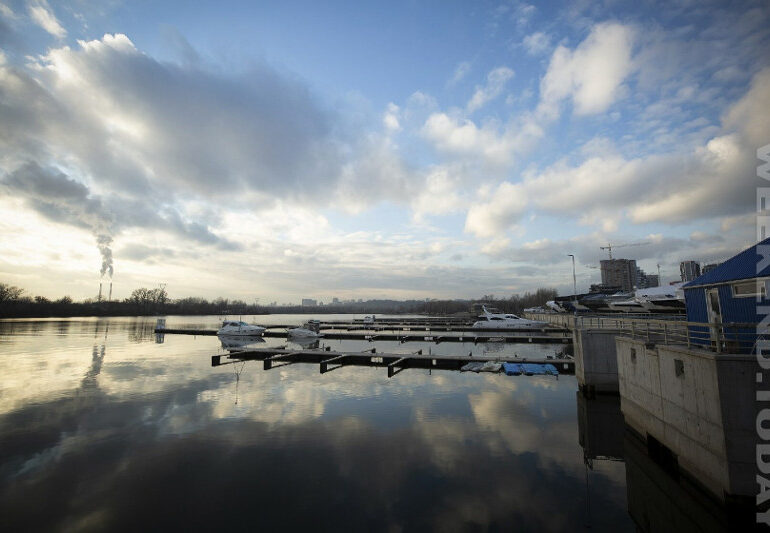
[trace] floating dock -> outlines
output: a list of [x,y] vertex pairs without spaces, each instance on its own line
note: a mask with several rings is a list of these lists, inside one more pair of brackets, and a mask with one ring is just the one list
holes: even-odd
[[357,352],[344,352],[318,349],[294,350],[282,348],[264,348],[240,351],[234,351],[229,354],[212,355],[212,366],[219,366],[247,360],[262,360],[265,370],[294,363],[304,363],[319,364],[319,372],[323,374],[345,366],[363,366],[387,368],[389,378],[408,368],[447,370],[457,371],[470,362],[493,362],[524,363],[538,365],[552,364],[560,373],[574,374],[574,360],[569,358],[523,358],[498,354],[488,354],[476,356],[463,356],[426,354],[421,350],[409,353],[377,353],[376,348]]
[[[376,324],[364,324],[360,322],[322,322],[320,328],[322,337],[326,339],[339,340],[395,341],[404,342],[415,341],[440,343],[445,342],[468,342],[475,343],[494,342],[517,343],[551,343],[566,344],[572,342],[571,332],[566,328],[551,327],[528,329],[478,329],[466,324],[454,324],[432,320],[392,320]],[[217,330],[167,328],[163,327],[156,327],[155,334],[217,335]],[[263,335],[265,337],[286,338],[288,330],[298,325],[269,325]]]

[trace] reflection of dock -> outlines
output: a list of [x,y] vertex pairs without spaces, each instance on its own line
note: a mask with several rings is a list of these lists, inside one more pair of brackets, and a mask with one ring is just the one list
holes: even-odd
[[[389,378],[408,368],[444,370],[458,370],[468,362],[485,362],[489,361],[521,363],[550,364],[554,365],[560,373],[574,373],[574,363],[573,359],[523,358],[496,355],[464,356],[425,354],[421,351],[409,353],[377,353],[375,349],[358,352],[341,352],[325,350],[290,350],[282,348],[265,348],[238,352],[227,355],[212,355],[212,367],[244,360],[262,360],[265,370],[294,363],[310,363],[319,364],[320,373],[329,372],[345,366],[387,367]],[[230,361],[222,361],[223,357]]]

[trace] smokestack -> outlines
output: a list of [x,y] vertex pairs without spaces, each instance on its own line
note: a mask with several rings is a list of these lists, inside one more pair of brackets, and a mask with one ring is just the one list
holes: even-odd
[[101,301],[102,297],[102,283],[101,280],[99,286],[98,301]]
[[109,292],[108,300],[106,301],[110,302],[111,301],[112,287],[112,281],[110,281]]

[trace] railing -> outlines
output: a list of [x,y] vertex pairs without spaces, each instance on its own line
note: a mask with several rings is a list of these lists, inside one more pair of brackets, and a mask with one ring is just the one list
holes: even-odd
[[573,315],[554,313],[526,313],[527,318],[537,320],[572,329],[603,329],[615,331],[621,335],[657,344],[680,345],[713,350],[717,353],[729,353],[746,354],[755,352],[757,341],[761,339],[770,338],[770,331],[765,335],[758,331],[758,325],[753,323],[712,323],[690,322],[679,320],[665,320],[649,318],[636,318],[607,316]]

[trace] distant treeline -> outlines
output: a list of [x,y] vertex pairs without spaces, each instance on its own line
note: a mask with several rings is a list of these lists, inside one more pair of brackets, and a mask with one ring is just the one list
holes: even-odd
[[557,290],[542,288],[532,293],[497,299],[494,295],[486,295],[476,300],[373,300],[316,306],[267,306],[247,303],[237,299],[216,298],[210,301],[203,298],[189,297],[171,300],[164,288],[149,289],[141,288],[134,290],[130,297],[121,301],[87,300],[77,302],[67,295],[54,301],[44,297],[25,295],[23,289],[0,282],[0,318],[95,316],[180,315],[201,315],[234,314],[252,315],[265,314],[296,314],[301,313],[324,314],[368,313],[448,315],[470,313],[474,304],[486,303],[506,312],[519,313],[525,308],[539,306],[556,297]]

